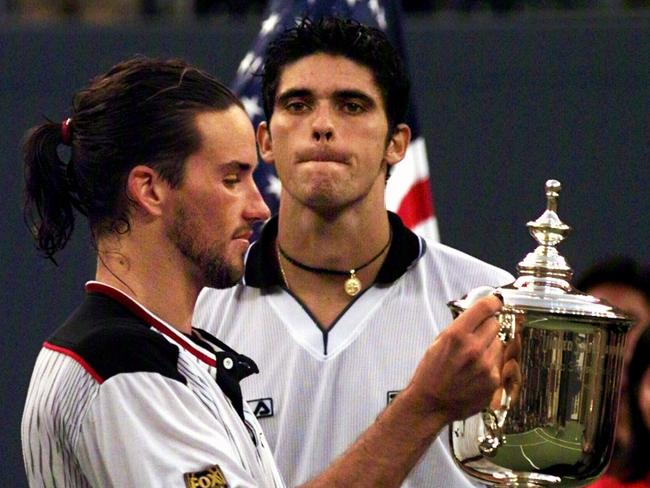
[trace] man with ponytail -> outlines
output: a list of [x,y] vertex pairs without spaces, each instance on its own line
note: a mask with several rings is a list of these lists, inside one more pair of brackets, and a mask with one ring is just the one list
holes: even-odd
[[[258,371],[254,363],[207,334],[191,328],[191,316],[197,294],[204,285],[227,287],[238,281],[253,222],[267,218],[269,213],[252,179],[256,158],[253,130],[239,101],[225,86],[203,72],[181,61],[134,58],[117,65],[74,96],[70,115],[61,123],[47,122],[29,131],[24,144],[26,171],[25,215],[43,256],[52,259],[67,243],[75,225],[75,211],[87,217],[97,254],[96,278],[86,284],[86,300],[45,342],[35,365],[22,422],[23,453],[30,486],[80,486],[200,486],[206,480],[225,480],[232,485],[283,486],[256,420],[242,401],[238,380]],[[71,147],[69,161],[60,160],[57,150],[60,143]]]
[[[23,455],[31,487],[277,487],[284,486],[259,424],[241,394],[239,381],[258,371],[255,363],[204,331],[192,326],[192,310],[202,287],[228,288],[241,278],[253,223],[270,217],[251,175],[257,163],[254,130],[241,104],[226,87],[207,74],[179,60],[136,58],[118,64],[77,93],[63,122],[46,122],[28,132],[24,144],[26,179],[25,218],[41,252],[51,260],[66,246],[80,213],[88,222],[97,255],[95,279],[87,283],[85,300],[44,343],[33,372],[22,421]],[[398,486],[447,422],[476,413],[499,384],[502,349],[497,338],[499,299],[485,298],[457,319],[427,350],[408,386],[346,453],[307,485],[312,486]],[[443,369],[460,372],[455,378],[472,388],[431,381]],[[70,156],[64,162],[57,152],[61,143],[70,146]]]

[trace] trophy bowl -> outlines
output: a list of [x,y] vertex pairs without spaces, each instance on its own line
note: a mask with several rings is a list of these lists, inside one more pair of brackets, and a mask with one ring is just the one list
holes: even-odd
[[[555,179],[546,182],[547,209],[537,220],[526,224],[539,246],[517,266],[519,275],[515,282],[493,290],[503,298],[503,308],[499,316],[500,327],[499,336],[504,345],[504,360],[501,373],[502,384],[485,409],[478,414],[452,423],[449,430],[451,450],[456,463],[464,472],[486,484],[494,486],[527,487],[551,486],[577,487],[589,484],[605,470],[612,453],[623,366],[623,353],[626,333],[633,320],[605,302],[573,289],[569,283],[573,271],[555,248],[571,230],[557,216],[557,200],[561,186]],[[473,299],[467,297],[448,303],[454,317],[470,307]]]

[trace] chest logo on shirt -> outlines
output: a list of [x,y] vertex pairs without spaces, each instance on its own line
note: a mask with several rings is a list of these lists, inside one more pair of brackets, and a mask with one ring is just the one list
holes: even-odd
[[393,391],[388,391],[387,394],[387,405],[390,405],[396,397],[401,391],[402,390],[397,390]]
[[262,398],[258,399],[248,400],[248,404],[254,414],[258,418],[262,418],[271,417],[274,415],[273,402],[272,398]]
[[200,472],[190,473],[184,473],[184,479],[186,488],[228,488],[229,486],[223,473],[219,465],[214,465],[205,470]]

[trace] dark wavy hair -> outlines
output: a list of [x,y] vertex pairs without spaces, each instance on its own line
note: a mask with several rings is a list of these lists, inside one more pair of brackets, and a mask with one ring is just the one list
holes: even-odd
[[[44,256],[54,261],[54,254],[65,247],[74,228],[76,210],[88,218],[93,240],[108,233],[129,231],[129,212],[131,203],[126,192],[126,183],[130,169],[139,164],[151,165],[173,188],[182,183],[185,159],[200,148],[201,142],[195,123],[196,115],[203,112],[225,110],[234,105],[243,106],[227,87],[206,73],[178,59],[162,60],[143,57],[136,57],[117,64],[106,73],[95,78],[74,96],[68,125],[62,130],[62,123],[48,121],[29,130],[23,142],[25,173],[24,219]],[[58,152],[61,143],[71,146],[69,161],[64,162]]]
[[644,295],[646,300],[650,305],[650,269],[631,257],[622,255],[612,255],[596,263],[590,267],[576,280],[575,285],[579,290],[587,290],[603,283],[614,283],[627,286],[637,290]]
[[272,116],[280,78],[285,66],[310,55],[321,53],[345,57],[369,69],[372,73],[383,99],[389,126],[389,134],[393,133],[397,124],[404,122],[408,106],[410,83],[405,67],[398,53],[382,30],[358,23],[354,20],[335,17],[327,17],[317,20],[304,18],[294,27],[286,30],[270,43],[266,51],[262,74],[263,106],[266,118],[270,122]]

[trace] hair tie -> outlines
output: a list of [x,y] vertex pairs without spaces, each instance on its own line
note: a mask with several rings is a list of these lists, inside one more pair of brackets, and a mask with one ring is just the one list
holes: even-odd
[[72,119],[67,117],[61,124],[61,133],[62,143],[68,146],[71,146],[72,140],[71,125]]

